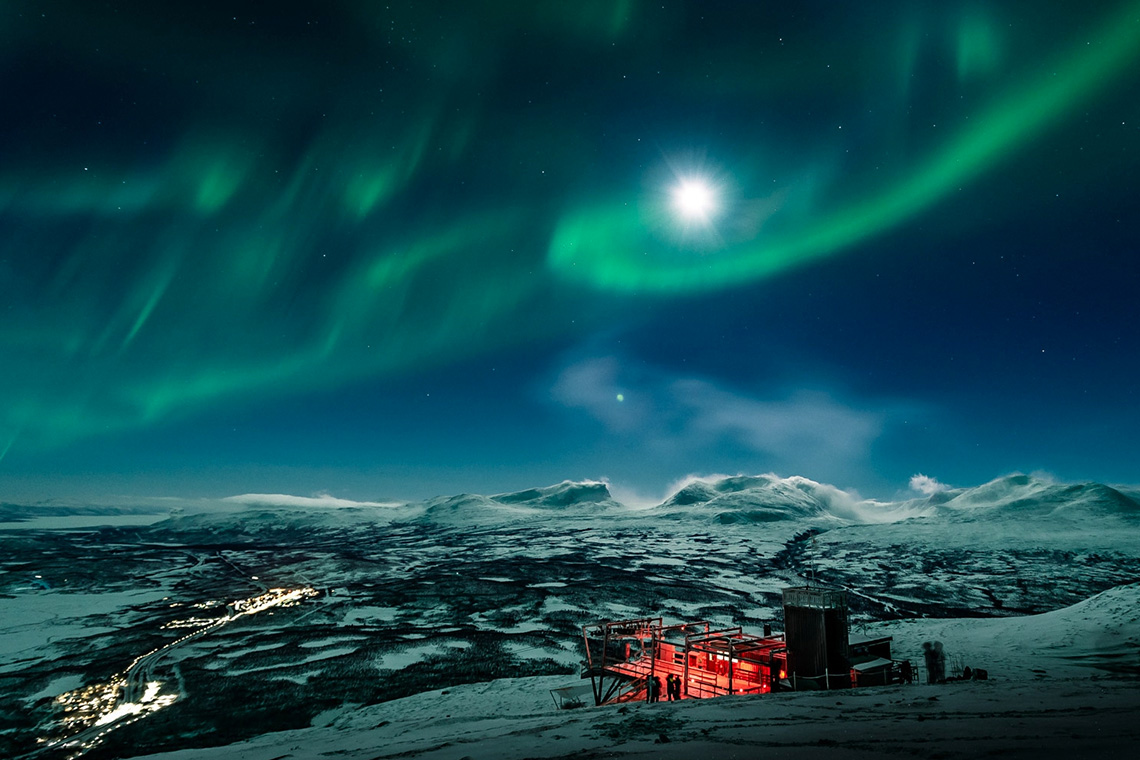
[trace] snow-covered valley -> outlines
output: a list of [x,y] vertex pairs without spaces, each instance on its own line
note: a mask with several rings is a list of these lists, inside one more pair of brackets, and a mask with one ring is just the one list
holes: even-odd
[[[453,704],[443,697],[484,700],[487,693],[512,695],[510,711],[559,721],[546,689],[578,682],[582,624],[649,613],[673,620],[702,619],[758,631],[766,622],[781,630],[780,589],[809,579],[848,588],[854,629],[889,631],[899,655],[918,660],[922,641],[936,635],[1001,678],[1024,670],[1026,689],[1041,679],[1017,657],[1047,638],[1054,661],[1039,668],[1050,679],[1071,665],[1108,682],[1134,684],[1140,668],[1134,584],[1140,580],[1140,508],[1134,491],[1095,484],[1063,485],[1025,476],[894,503],[868,502],[806,479],[765,476],[692,481],[654,507],[620,505],[602,483],[570,483],[499,496],[460,495],[411,504],[313,506],[265,497],[147,516],[77,512],[38,515],[34,507],[0,507],[0,755],[115,758],[252,742],[272,748],[301,730],[313,757],[328,733],[358,733],[373,757],[397,736],[364,728],[399,724],[405,706]],[[137,695],[138,711],[78,747],[66,743],[100,719],[99,707],[77,714],[75,705],[114,690],[115,679],[143,660],[150,699]],[[1117,630],[1117,634],[1090,645],[1090,630]],[[1045,622],[1063,608],[1077,609],[1056,626]]]

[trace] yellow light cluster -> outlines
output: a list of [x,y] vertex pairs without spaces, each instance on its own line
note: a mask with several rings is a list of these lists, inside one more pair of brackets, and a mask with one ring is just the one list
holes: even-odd
[[[123,672],[116,674],[106,684],[94,684],[61,695],[54,700],[62,714],[55,726],[57,736],[45,736],[38,739],[39,744],[63,745],[76,743],[78,734],[94,727],[105,726],[97,735],[81,743],[86,747],[94,746],[105,733],[173,703],[178,698],[177,694],[160,695],[161,682],[149,681],[145,693],[138,703],[121,701],[120,697],[130,676],[143,660],[221,627],[241,616],[250,615],[276,607],[292,606],[319,595],[315,588],[274,588],[257,596],[232,602],[228,615],[218,618],[190,618],[163,624],[162,629],[194,628],[170,643],[135,657]],[[197,610],[220,607],[222,602],[210,601],[193,605]]]

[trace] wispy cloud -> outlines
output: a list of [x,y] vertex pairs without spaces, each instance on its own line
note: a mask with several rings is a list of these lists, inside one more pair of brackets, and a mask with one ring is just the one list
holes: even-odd
[[317,508],[348,508],[357,507],[386,508],[402,506],[402,503],[356,501],[334,497],[328,494],[319,494],[315,496],[300,496],[284,494],[242,494],[225,498],[221,501],[249,506],[279,506]]
[[668,386],[669,399],[681,410],[686,421],[684,433],[711,443],[723,438],[729,438],[759,453],[782,457],[791,451],[811,451],[821,456],[844,459],[863,455],[868,445],[880,432],[882,424],[880,415],[846,407],[824,392],[800,391],[781,399],[759,400],[729,391],[703,380],[679,379]]
[[576,361],[564,367],[552,385],[551,398],[565,407],[583,410],[603,424],[607,431],[665,456],[704,450],[711,452],[733,448],[756,454],[766,467],[801,467],[810,462],[851,463],[866,458],[871,444],[883,430],[885,411],[861,409],[844,404],[832,393],[821,390],[802,390],[767,398],[754,397],[709,380],[632,364],[612,355]]
[[551,390],[552,397],[564,406],[585,409],[612,431],[629,432],[641,429],[654,412],[655,399],[643,392],[649,378],[631,377],[632,373],[622,367],[616,357],[601,357],[578,362],[565,367],[560,373]]

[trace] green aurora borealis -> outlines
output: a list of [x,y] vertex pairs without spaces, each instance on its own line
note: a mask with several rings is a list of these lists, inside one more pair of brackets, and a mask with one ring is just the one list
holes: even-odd
[[[894,3],[839,9],[820,3],[374,3],[361,1],[324,4],[11,3],[0,12],[6,119],[0,135],[0,285],[6,302],[0,327],[0,466],[30,477],[84,470],[83,447],[153,446],[155,430],[180,435],[201,416],[253,408],[289,418],[299,398],[335,399],[343,387],[393,394],[391,383],[438,377],[487,356],[550,355],[628,330],[653,330],[655,315],[791,283],[790,277],[847,277],[863,256],[914,268],[927,228],[963,237],[1052,212],[1018,188],[1095,183],[1105,170],[1119,183],[1136,177],[1140,3],[1058,4],[976,2]],[[723,206],[707,227],[685,230],[669,209],[669,189],[692,173],[717,185]],[[707,360],[698,376],[768,395],[727,361]],[[466,434],[430,412],[407,412],[377,430],[433,426],[443,435]],[[1102,140],[1094,155],[1073,156],[1061,148],[1089,121]],[[917,386],[890,392],[932,405],[950,402]],[[479,434],[490,448],[523,424]],[[777,328],[756,323],[748,350],[765,352],[756,335]],[[789,333],[782,339],[810,352],[810,338]],[[1038,453],[1010,468],[1050,463]],[[919,463],[866,466],[902,471]]]
[[[1099,88],[1140,60],[1139,3],[1112,18],[1094,38],[1061,59],[1055,69],[990,96],[993,103],[980,109],[972,121],[954,130],[886,185],[857,176],[846,179],[861,188],[845,197],[819,200],[781,228],[778,218],[764,224],[777,229],[748,228],[744,234],[718,239],[711,253],[694,256],[690,240],[676,241],[668,215],[629,213],[636,202],[614,200],[596,210],[587,209],[560,221],[551,244],[549,262],[553,270],[569,278],[581,278],[598,287],[637,291],[646,290],[677,291],[722,287],[774,274],[815,257],[834,254],[925,209],[1000,162],[1004,154],[1021,149],[1042,130],[1096,94]],[[961,70],[970,68],[963,62],[990,55],[971,51],[991,47],[992,34],[986,26],[966,29],[959,41]]]

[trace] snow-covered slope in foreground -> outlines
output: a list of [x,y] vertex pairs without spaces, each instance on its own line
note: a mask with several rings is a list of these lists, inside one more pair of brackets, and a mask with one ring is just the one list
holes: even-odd
[[1004,757],[1115,757],[1127,752],[1140,737],[1140,681],[1140,583],[1110,590],[1063,610],[1015,619],[898,621],[871,626],[867,632],[894,635],[897,654],[919,659],[922,641],[942,640],[951,659],[988,669],[992,679],[930,686],[902,686],[788,694],[555,711],[546,691],[568,683],[564,677],[507,679],[426,693],[365,708],[336,710],[318,717],[312,728],[266,735],[230,747],[182,751],[150,756],[158,760],[201,760],[222,756],[254,760],[285,760],[289,758],[429,758],[437,760],[468,758],[696,758],[707,757],[868,758],[889,755],[954,758],[1000,755]]

